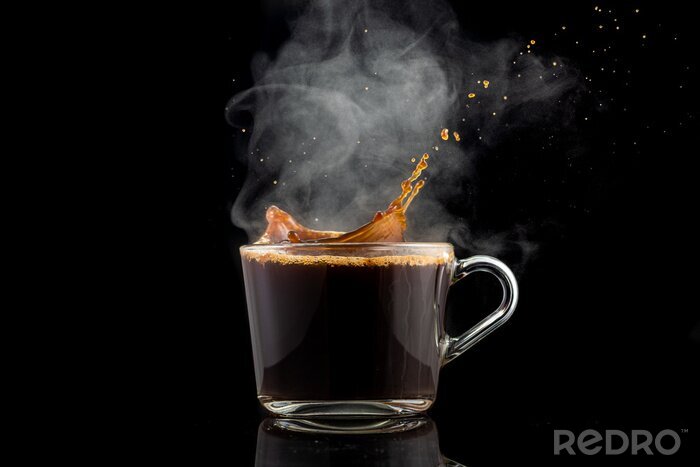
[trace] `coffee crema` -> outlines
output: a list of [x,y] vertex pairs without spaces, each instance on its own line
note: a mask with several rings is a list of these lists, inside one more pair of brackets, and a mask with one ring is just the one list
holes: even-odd
[[450,263],[454,260],[454,255],[444,255],[436,256],[426,255],[378,256],[374,257],[352,256],[342,256],[329,254],[311,255],[290,254],[284,251],[276,252],[264,251],[260,252],[250,251],[242,251],[242,257],[249,261],[254,261],[261,264],[274,263],[289,265],[318,265],[360,267],[416,266],[442,265]]

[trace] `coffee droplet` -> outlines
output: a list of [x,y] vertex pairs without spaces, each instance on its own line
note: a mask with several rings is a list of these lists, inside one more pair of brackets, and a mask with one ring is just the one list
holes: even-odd
[[530,44],[533,45],[535,45],[536,42],[533,38],[531,41],[530,39]]
[[416,162],[416,158],[414,156],[412,159],[411,157],[411,162],[414,163]]
[[448,140],[449,136],[449,131],[447,128],[443,128],[440,135],[443,140]]
[[453,134],[454,138],[458,143],[460,140],[460,136],[458,132],[454,131]]
[[490,84],[491,83],[487,80],[483,80],[483,82],[484,88],[488,88]]
[[476,94],[474,93],[469,93],[468,95],[468,99],[469,98],[471,99],[476,97]]

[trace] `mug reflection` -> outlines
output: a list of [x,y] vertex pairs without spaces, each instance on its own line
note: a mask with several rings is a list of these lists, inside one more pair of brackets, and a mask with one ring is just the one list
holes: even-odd
[[265,418],[259,426],[255,465],[259,467],[342,466],[395,466],[399,467],[456,466],[462,465],[446,458],[440,453],[438,432],[433,420],[426,416],[383,419],[301,419]]

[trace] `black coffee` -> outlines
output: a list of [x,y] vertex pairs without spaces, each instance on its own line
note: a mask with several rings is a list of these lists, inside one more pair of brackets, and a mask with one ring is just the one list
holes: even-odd
[[332,256],[302,256],[248,251],[243,254],[243,270],[245,279],[258,388],[261,400],[344,400],[435,399],[440,361],[440,341],[443,336],[443,314],[450,274],[448,262],[443,258],[427,256],[387,256],[375,258]]

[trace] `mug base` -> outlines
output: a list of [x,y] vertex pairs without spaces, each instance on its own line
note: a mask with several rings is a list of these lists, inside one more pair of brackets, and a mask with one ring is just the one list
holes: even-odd
[[274,414],[287,417],[368,417],[407,416],[419,414],[428,410],[433,403],[433,399],[425,398],[403,399],[369,400],[348,400],[330,401],[308,400],[280,400],[268,396],[260,395],[258,399],[265,409]]

